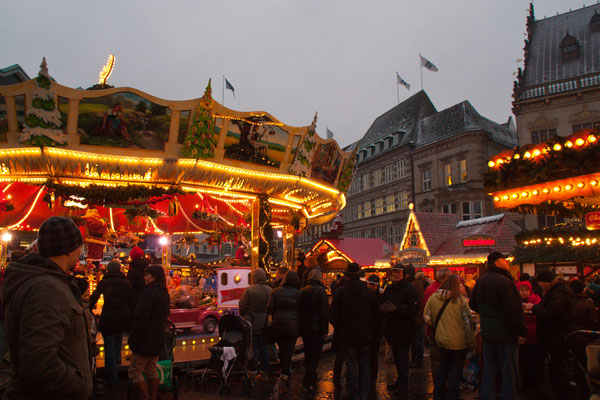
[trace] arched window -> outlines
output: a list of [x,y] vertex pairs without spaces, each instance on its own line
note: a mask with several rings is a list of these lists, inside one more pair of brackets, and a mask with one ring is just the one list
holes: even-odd
[[575,60],[575,59],[579,58],[579,44],[576,38],[572,36],[567,32],[565,38],[561,41],[560,48],[562,56],[562,60],[565,61]]
[[590,27],[591,31],[600,31],[600,14],[596,13],[598,12],[596,10],[590,21]]

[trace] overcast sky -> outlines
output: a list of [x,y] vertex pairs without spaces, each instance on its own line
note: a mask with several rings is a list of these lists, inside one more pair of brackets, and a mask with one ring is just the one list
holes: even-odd
[[[32,78],[37,74],[42,56],[46,57],[51,75],[64,86],[87,88],[97,82],[99,71],[111,52],[116,56],[115,70],[108,83],[118,87],[130,86],[164,99],[179,100],[201,97],[209,77],[213,79],[213,97],[221,103],[223,74],[235,88],[235,99],[229,90],[225,94],[225,106],[241,111],[267,111],[286,124],[296,126],[310,125],[316,110],[319,114],[317,131],[324,138],[326,125],[343,147],[361,138],[375,118],[397,104],[396,70],[411,86],[411,91],[399,86],[400,102],[420,90],[419,52],[439,68],[438,72],[423,71],[424,88],[439,111],[468,99],[482,115],[498,122],[505,122],[511,114],[512,87],[518,59],[523,58],[523,42],[529,1],[521,0],[221,0],[153,0],[103,1],[23,0],[5,2],[0,15],[1,49],[0,68],[19,63]],[[535,4],[536,19],[593,4],[597,0],[537,0]]]

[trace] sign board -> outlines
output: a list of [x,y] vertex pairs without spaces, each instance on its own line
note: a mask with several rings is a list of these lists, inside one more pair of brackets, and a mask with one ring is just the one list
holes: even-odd
[[561,272],[566,275],[576,275],[577,273],[577,266],[558,266],[556,267],[555,268],[555,273],[557,273]]
[[426,251],[421,249],[415,248],[408,248],[408,249],[401,251],[399,255],[399,263],[403,265],[410,265],[408,264],[417,265],[425,265],[428,263],[428,259]]
[[585,215],[586,228],[589,230],[596,230],[600,229],[600,212],[590,212]]
[[496,245],[496,240],[494,237],[486,235],[476,235],[467,237],[462,240],[463,247],[488,247]]

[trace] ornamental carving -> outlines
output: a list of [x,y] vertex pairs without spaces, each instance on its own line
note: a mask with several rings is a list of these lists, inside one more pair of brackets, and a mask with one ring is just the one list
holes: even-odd
[[569,122],[573,124],[577,123],[579,124],[600,121],[600,111],[594,110],[590,110],[587,108],[587,104],[582,106],[582,111],[573,115],[569,116]]
[[540,114],[540,115],[536,120],[531,122],[528,124],[528,128],[533,131],[546,129],[555,128],[558,126],[558,120],[556,119],[550,118],[544,115],[545,114]]

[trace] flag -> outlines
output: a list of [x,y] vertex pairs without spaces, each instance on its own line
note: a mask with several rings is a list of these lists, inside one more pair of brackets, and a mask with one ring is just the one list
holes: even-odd
[[225,78],[224,77],[225,81],[225,88],[232,91],[232,92],[235,98],[235,90],[234,88],[229,81]]
[[410,84],[408,83],[399,76],[398,72],[396,73],[397,77],[397,84],[401,84],[402,85],[408,90],[410,90]]
[[334,135],[332,131],[327,128],[329,127],[326,127],[326,138],[329,139],[333,139]]
[[422,56],[420,55],[421,66],[431,71],[438,71],[438,68],[431,62]]

